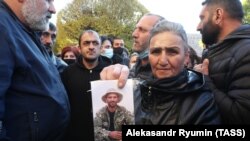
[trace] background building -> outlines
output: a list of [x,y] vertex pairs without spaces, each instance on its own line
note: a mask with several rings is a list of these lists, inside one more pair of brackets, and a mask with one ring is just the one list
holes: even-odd
[[201,36],[198,32],[198,34],[187,34],[188,40],[188,44],[193,48],[194,48],[198,55],[201,56],[202,54],[203,49],[203,45],[201,40]]

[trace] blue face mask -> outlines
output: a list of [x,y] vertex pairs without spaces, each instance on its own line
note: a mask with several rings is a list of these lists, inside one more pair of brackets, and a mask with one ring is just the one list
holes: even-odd
[[111,48],[107,49],[106,50],[105,48],[104,53],[100,54],[103,56],[105,56],[111,59],[113,56],[113,49]]

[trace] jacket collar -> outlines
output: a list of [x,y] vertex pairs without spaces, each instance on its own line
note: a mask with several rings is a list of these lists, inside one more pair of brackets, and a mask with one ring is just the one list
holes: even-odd
[[149,88],[153,91],[156,91],[166,93],[185,93],[198,90],[205,85],[205,82],[204,77],[201,73],[191,70],[184,68],[184,70],[178,75],[174,77],[161,79],[157,79],[153,77],[152,76],[150,80],[144,82],[143,85],[143,87]]

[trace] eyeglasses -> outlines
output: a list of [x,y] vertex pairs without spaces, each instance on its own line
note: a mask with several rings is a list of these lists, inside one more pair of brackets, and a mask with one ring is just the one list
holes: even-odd
[[97,46],[99,45],[99,42],[97,41],[83,41],[82,45],[87,46],[89,46],[92,42],[92,45]]
[[42,36],[46,37],[50,37],[51,35],[51,39],[54,40],[56,39],[56,34],[54,33],[52,33],[45,31],[43,33],[42,31]]

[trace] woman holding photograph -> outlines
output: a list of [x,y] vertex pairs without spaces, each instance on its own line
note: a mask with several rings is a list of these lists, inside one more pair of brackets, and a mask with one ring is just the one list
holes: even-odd
[[167,21],[162,21],[155,26],[155,28],[151,31],[149,53],[149,60],[152,71],[152,75],[150,80],[145,80],[138,83],[137,90],[135,94],[135,109],[136,111],[135,116],[136,124],[156,124],[160,125],[171,124],[179,125],[184,124],[220,124],[220,117],[214,100],[213,93],[207,87],[202,74],[185,68],[185,64],[189,57],[187,39],[186,34],[182,26],[179,24]]
[[[189,58],[187,38],[185,31],[181,25],[179,24],[167,21],[161,21],[151,30],[149,42],[149,62],[151,67],[152,75],[147,80],[137,79],[135,85],[134,99],[135,109],[135,124],[166,125],[177,125],[190,124],[194,125],[201,124],[220,124],[220,116],[217,108],[212,91],[208,88],[203,75],[200,73],[186,68],[185,65]],[[101,73],[101,77],[103,80],[118,79],[119,86],[123,85],[128,75],[128,70],[125,66],[119,65],[113,65],[103,69]],[[116,71],[120,70],[120,72]]]

